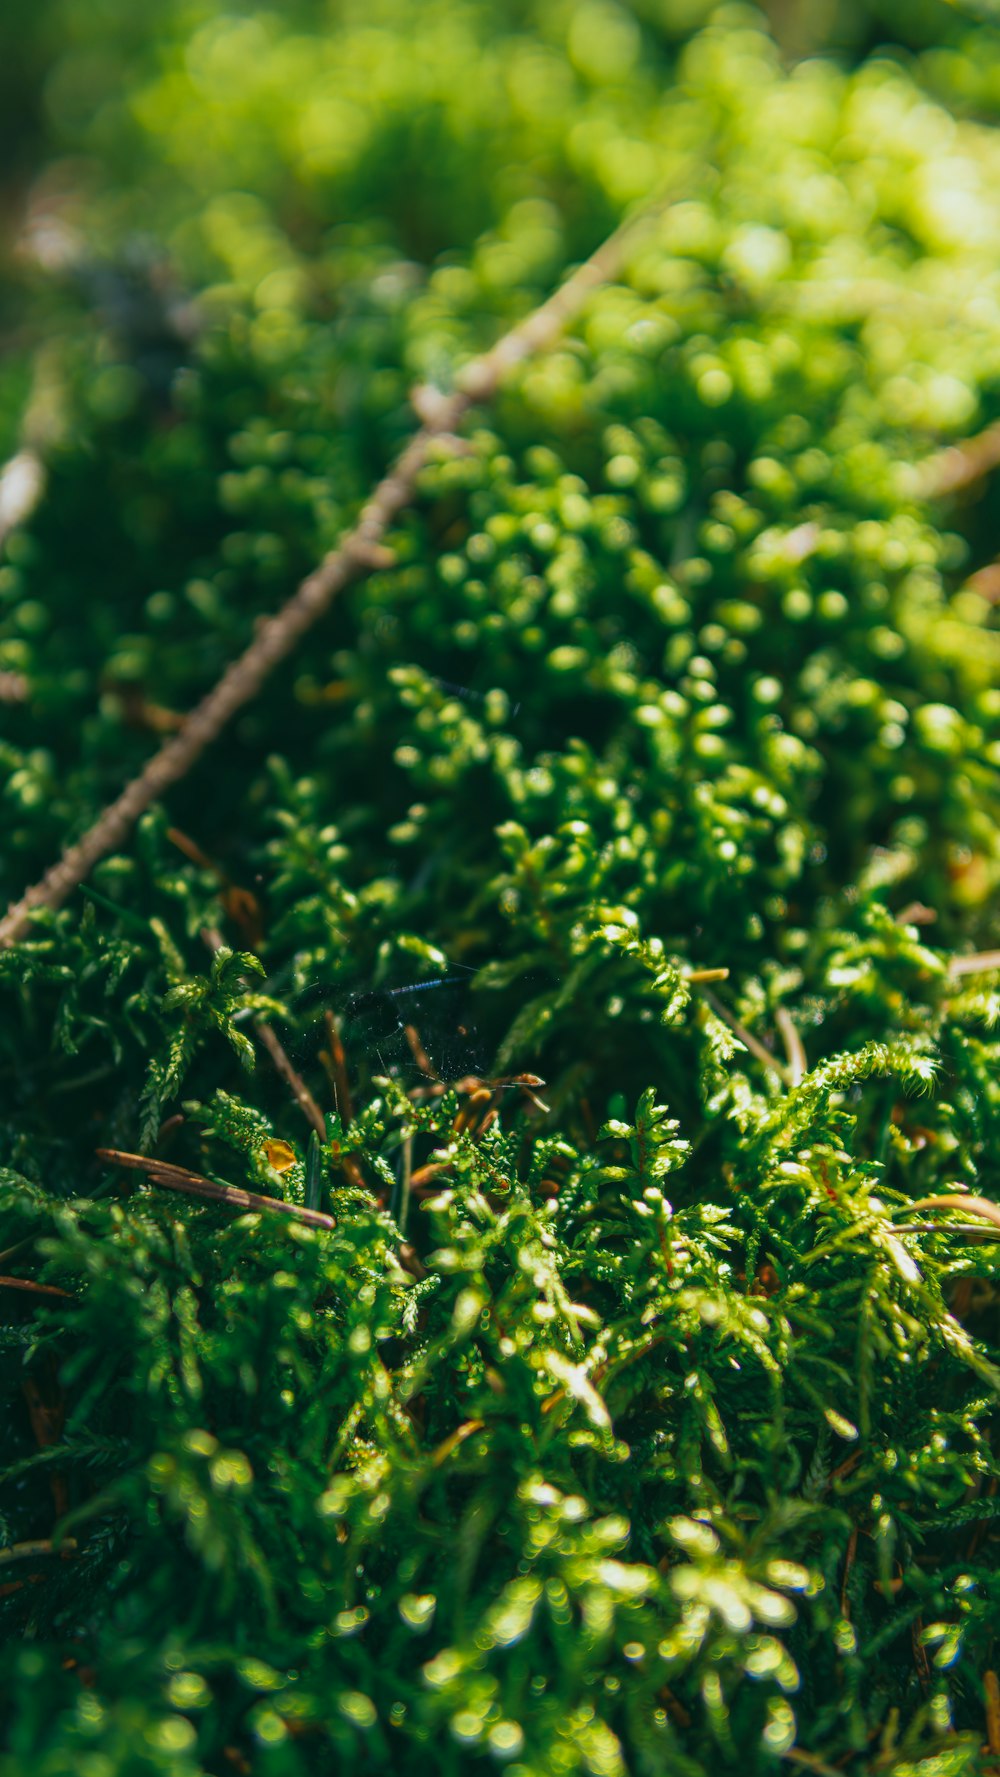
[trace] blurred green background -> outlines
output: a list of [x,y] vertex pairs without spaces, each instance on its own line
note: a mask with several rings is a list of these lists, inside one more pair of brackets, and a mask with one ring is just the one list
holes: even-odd
[[[172,204],[192,203],[191,172],[200,165],[204,190],[218,184],[217,153],[237,149],[230,175],[236,184],[273,202],[282,178],[294,229],[324,218],[322,202],[312,207],[324,154],[336,156],[331,141],[316,139],[294,165],[281,116],[303,99],[314,73],[310,46],[372,26],[431,54],[446,85],[449,34],[486,41],[523,34],[524,43],[549,44],[593,85],[613,83],[619,50],[632,77],[639,72],[662,84],[679,50],[717,9],[709,0],[462,0],[411,8],[382,0],[361,7],[350,0],[288,0],[280,7],[161,0],[148,10],[119,0],[10,0],[0,11],[0,351],[8,361],[29,343],[32,318],[44,325],[45,302],[13,250],[23,230],[28,195],[45,169],[61,191],[111,196],[104,214],[88,209],[87,229],[115,233],[130,222],[166,229]],[[766,21],[787,61],[825,52],[850,68],[878,50],[918,60],[918,81],[960,113],[989,120],[1000,108],[1000,9],[994,0],[762,0],[735,10]],[[163,214],[143,187],[139,169],[158,160],[150,145],[173,102],[183,111],[178,73],[217,30],[229,46],[213,68],[211,50],[194,82],[204,100],[216,80],[221,105],[241,86],[230,139],[217,141],[194,120],[186,155],[175,157],[176,187],[169,193],[158,165]],[[426,194],[409,184],[404,197],[415,231],[411,245],[433,251],[461,243],[492,219],[473,212],[480,184],[471,165],[465,194],[450,168],[446,227]],[[252,76],[262,43],[282,37],[289,54],[273,58],[261,86]],[[398,140],[397,172],[413,152],[433,155],[433,139],[409,140]],[[257,111],[256,163],[240,137],[248,104]],[[159,76],[158,115],[152,119],[143,97]],[[368,195],[379,189],[388,169],[372,167]],[[489,92],[469,97],[481,112],[489,110]],[[561,105],[556,92],[552,111],[557,128]],[[592,46],[611,42],[608,59]]]

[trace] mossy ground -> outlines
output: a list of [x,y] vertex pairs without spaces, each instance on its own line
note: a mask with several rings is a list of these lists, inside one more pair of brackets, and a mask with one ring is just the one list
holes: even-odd
[[[342,530],[415,423],[408,392],[438,383],[534,306],[652,188],[670,192],[663,216],[557,347],[521,368],[425,473],[384,567],[351,591],[191,774],[69,902],[0,959],[1,1271],[58,1295],[0,1286],[6,1439],[0,1501],[1,1777],[387,1772],[612,1777],[799,1770],[946,1777],[998,1768],[990,1675],[999,1662],[996,1239],[970,1212],[912,1207],[931,1195],[1000,1193],[999,971],[954,965],[996,945],[1000,748],[994,484],[940,494],[920,465],[1000,416],[1000,31],[952,6],[805,8],[542,2],[161,7],[154,34],[123,9],[62,3],[3,24],[20,159],[9,203],[0,440],[44,461],[45,494],[2,546],[0,670],[24,676],[27,698],[1,708],[2,897],[14,898],[100,810]],[[134,1151],[335,1217],[331,1231],[185,1197],[97,1159],[97,1148]],[[329,1117],[319,1143],[254,1033],[263,1016]]]

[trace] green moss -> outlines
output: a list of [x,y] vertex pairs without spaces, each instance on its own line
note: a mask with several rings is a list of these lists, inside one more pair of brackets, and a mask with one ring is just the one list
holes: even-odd
[[[953,965],[996,944],[1000,728],[992,481],[935,496],[919,465],[1000,417],[999,31],[951,6],[804,11],[796,25],[854,59],[785,56],[752,6],[367,3],[266,12],[169,7],[133,41],[113,6],[76,19],[46,89],[47,172],[30,202],[32,255],[15,255],[21,333],[0,359],[0,428],[41,451],[47,488],[0,563],[0,669],[26,675],[27,701],[2,707],[2,894],[13,899],[90,822],[341,532],[413,425],[413,384],[447,384],[657,184],[673,201],[556,348],[524,364],[427,467],[385,566],[345,595],[225,736],[74,898],[0,959],[2,1271],[65,1295],[0,1288],[7,1451],[0,1489],[0,1604],[7,1638],[0,1776],[507,1770],[515,1777],[813,1769],[942,1777],[988,1770],[985,1677],[996,1663],[994,1410],[1000,1379],[992,1225],[921,1200],[1000,1188],[997,972]],[[94,1156],[121,1148],[335,1219],[334,1228],[192,1197]],[[277,1033],[326,1121],[320,1138],[257,1039],[260,1018]]]

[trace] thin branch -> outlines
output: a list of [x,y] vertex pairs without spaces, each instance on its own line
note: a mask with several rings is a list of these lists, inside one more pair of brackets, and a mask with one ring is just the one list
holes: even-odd
[[26,1247],[31,1245],[38,1236],[33,1233],[0,1252],[0,1264],[6,1262]]
[[725,1022],[749,1052],[753,1054],[760,1062],[778,1075],[787,1087],[794,1084],[790,1070],[729,1012],[722,1002],[707,987],[702,986],[699,991],[715,1013]]
[[864,1453],[860,1450],[856,1450],[835,1468],[830,1473],[823,1487],[823,1491],[828,1491],[835,1481],[845,1478],[852,1473],[862,1459]]
[[949,974],[953,977],[960,977],[965,975],[1000,971],[1000,950],[995,950],[953,957],[949,964]]
[[15,1544],[0,1551],[0,1563],[5,1565],[24,1560],[33,1560],[43,1557],[53,1557],[59,1559],[70,1559],[77,1552],[78,1544],[75,1538],[68,1537],[55,1544],[49,1539],[39,1539]]
[[1000,1753],[1000,1682],[994,1669],[986,1669],[983,1678],[988,1748],[992,1756]]
[[921,927],[932,925],[937,921],[938,915],[935,909],[929,907],[916,899],[898,912],[896,916],[897,922],[901,925],[914,925]]
[[857,1525],[853,1525],[846,1550],[840,1597],[841,1616],[850,1624],[851,1619],[850,1612],[849,1583],[856,1556],[859,1533]]
[[145,809],[188,772],[238,710],[254,698],[272,671],[282,662],[343,589],[374,567],[389,565],[383,540],[391,525],[412,502],[418,478],[437,442],[455,432],[469,408],[492,397],[504,375],[517,363],[549,346],[580,308],[588,294],[617,273],[629,246],[662,208],[662,197],[614,232],[543,304],[457,375],[454,393],[419,390],[416,401],[427,417],[384,476],[342,540],[304,580],[279,612],[263,622],[245,652],[231,663],[216,684],[91,827],[0,919],[0,945],[13,946],[30,930],[30,915],[35,909],[60,907],[100,858],[119,846]]
[[28,695],[28,680],[24,675],[13,671],[0,671],[0,703],[10,704],[24,702]]
[[[1000,1228],[1000,1206],[983,1197],[956,1193],[931,1196],[913,1203],[910,1208],[914,1210],[935,1208],[950,1209],[980,1217]],[[942,1224],[942,1232],[948,1228],[949,1224]]]
[[337,1227],[335,1218],[322,1212],[308,1209],[280,1199],[248,1192],[239,1187],[218,1184],[186,1169],[150,1157],[117,1150],[100,1148],[96,1150],[97,1157],[109,1163],[145,1172],[151,1183],[187,1194],[204,1198],[242,1211],[278,1213],[312,1226],[330,1231]]
[[1000,464],[1000,424],[994,424],[978,434],[940,451],[918,466],[913,475],[914,492],[920,498],[937,498],[963,490],[983,478]]
[[[268,1052],[276,1071],[290,1088],[297,1104],[324,1145],[329,1139],[324,1114],[304,1079],[295,1068],[274,1029],[266,1020],[259,1018],[253,1021],[254,1032]],[[349,1154],[337,1153],[336,1162],[351,1184],[361,1190],[368,1190],[364,1176],[357,1162]],[[215,929],[204,928],[201,936],[212,952],[224,947],[221,935]]]
[[394,1216],[401,1233],[405,1236],[410,1202],[413,1165],[413,1131],[406,1133],[402,1140],[400,1150],[401,1167],[398,1188],[398,1201],[394,1211]]
[[429,1185],[449,1170],[454,1162],[450,1159],[428,1163],[412,1172],[410,1178],[410,1189],[413,1194],[420,1194]]
[[816,1774],[816,1777],[843,1777],[843,1772],[818,1757],[798,1748],[793,1747],[779,1755],[784,1759]]
[[0,1277],[0,1287],[68,1299],[72,1299],[70,1293],[56,1286],[48,1285],[34,1281],[5,1275]]
[[996,1243],[1000,1236],[990,1233],[987,1229],[975,1224],[925,1222],[919,1223],[893,1224],[892,1229],[893,1234],[906,1233],[931,1233],[967,1236],[974,1239],[979,1243]]
[[1000,560],[995,558],[969,576],[964,588],[975,592],[988,603],[994,605],[1000,602]]
[[34,449],[25,446],[9,459],[0,472],[0,546],[5,541],[8,534],[29,517],[40,499],[45,487],[45,472],[40,458]]
[[290,1088],[296,1101],[322,1142],[328,1141],[324,1116],[310,1090],[291,1062],[273,1027],[264,1020],[256,1019],[253,1027],[262,1044],[267,1050],[277,1072]]
[[439,1081],[440,1077],[424,1048],[418,1030],[412,1022],[404,1025],[404,1036],[413,1058],[424,1077]]
[[431,1461],[433,1467],[440,1467],[468,1438],[484,1428],[485,1422],[481,1419],[473,1418],[462,1424],[441,1442],[432,1454]]
[[330,1083],[335,1109],[345,1130],[353,1120],[353,1106],[344,1048],[331,1010],[324,1011],[324,1021],[327,1034],[328,1048],[319,1052],[319,1059]]
[[786,1050],[789,1077],[793,1086],[798,1086],[808,1071],[808,1062],[800,1034],[787,1008],[780,1006],[775,1011],[775,1020]]

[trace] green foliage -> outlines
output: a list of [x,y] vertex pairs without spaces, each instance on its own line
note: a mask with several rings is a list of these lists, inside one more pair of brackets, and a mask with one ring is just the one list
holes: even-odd
[[692,0],[445,0],[157,10],[57,1],[22,23],[23,226],[0,327],[0,439],[41,453],[46,491],[1,543],[0,670],[25,676],[27,699],[0,706],[1,892],[13,898],[85,827],[341,532],[414,424],[413,384],[440,385],[534,306],[631,205],[662,184],[671,202],[555,349],[523,363],[428,465],[382,565],[339,603],[216,746],[70,901],[0,959],[0,1372],[8,1429],[0,1488],[0,1777],[509,1771],[512,1777],[692,1777],[785,1769],[986,1777],[987,1674],[996,1668],[998,1252],[993,1225],[923,1200],[1000,1192],[1000,999],[990,959],[1000,864],[1000,710],[993,483],[936,493],[920,465],[1000,418],[1000,33],[984,6],[719,7]]

